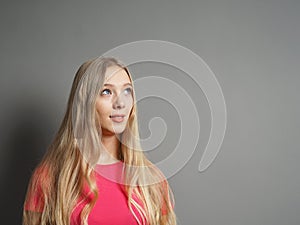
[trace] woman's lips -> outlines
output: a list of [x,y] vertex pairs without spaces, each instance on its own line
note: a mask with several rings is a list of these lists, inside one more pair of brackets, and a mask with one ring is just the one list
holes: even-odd
[[123,114],[113,114],[115,115],[111,115],[110,117],[113,122],[118,122],[119,123],[124,121],[124,119],[125,115]]

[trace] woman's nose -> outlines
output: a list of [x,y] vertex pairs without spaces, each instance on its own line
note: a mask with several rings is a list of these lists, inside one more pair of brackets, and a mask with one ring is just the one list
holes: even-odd
[[122,96],[117,96],[113,103],[113,108],[116,109],[121,109],[125,107],[125,104],[121,97]]

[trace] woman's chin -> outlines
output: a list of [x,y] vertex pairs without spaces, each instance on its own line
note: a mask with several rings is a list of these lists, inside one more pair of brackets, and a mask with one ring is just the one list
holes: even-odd
[[119,128],[111,129],[103,129],[102,127],[102,135],[107,136],[115,135],[119,135],[123,133],[125,129],[125,127],[123,128],[117,127]]

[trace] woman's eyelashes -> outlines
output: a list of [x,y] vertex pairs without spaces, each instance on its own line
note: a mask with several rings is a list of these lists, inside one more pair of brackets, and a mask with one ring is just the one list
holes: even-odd
[[111,91],[108,89],[104,89],[103,91],[102,89],[101,95],[107,95],[111,94]]
[[[111,95],[112,93],[113,92],[109,89],[104,89],[103,91],[102,89],[101,95]],[[127,95],[131,95],[132,93],[132,88],[127,88],[125,89],[124,90],[124,94]]]

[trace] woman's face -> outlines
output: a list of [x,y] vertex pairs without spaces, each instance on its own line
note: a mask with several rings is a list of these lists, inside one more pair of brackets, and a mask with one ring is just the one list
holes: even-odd
[[107,68],[105,75],[104,86],[100,91],[96,103],[96,109],[98,113],[101,127],[102,131],[102,135],[110,135],[119,134],[123,132],[126,126],[131,110],[133,106],[133,96],[131,82],[129,77],[125,70],[117,66],[113,66]]

